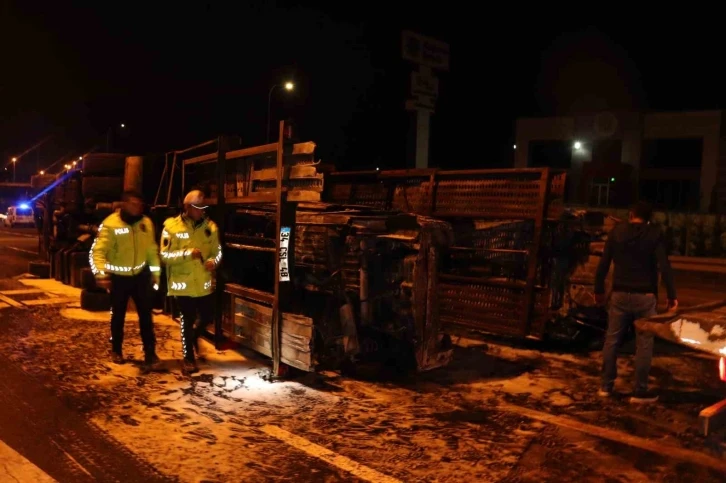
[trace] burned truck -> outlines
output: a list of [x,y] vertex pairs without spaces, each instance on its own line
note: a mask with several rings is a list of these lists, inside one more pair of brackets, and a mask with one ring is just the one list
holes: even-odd
[[[447,364],[452,354],[451,335],[477,336],[491,334],[538,339],[553,335],[574,337],[583,323],[572,312],[571,281],[589,255],[591,236],[563,205],[565,173],[549,169],[527,169],[452,171],[434,169],[393,171],[338,172],[316,158],[314,142],[293,143],[281,124],[277,142],[242,149],[238,139],[223,137],[167,155],[160,183],[155,181],[143,191],[157,194],[151,213],[157,225],[181,209],[177,201],[187,190],[200,189],[206,193],[209,213],[220,227],[225,259],[216,277],[217,319],[212,334],[218,346],[227,340],[271,357],[277,374],[292,366],[305,371],[356,364],[373,357],[393,358],[389,363],[427,370]],[[114,208],[123,188],[139,187],[142,164],[124,156],[100,155],[63,181],[55,194],[50,254],[52,277],[83,288],[82,307],[107,311],[108,299],[96,286],[86,264],[96,225]],[[163,281],[157,306],[176,316],[173,299],[165,299]],[[114,184],[98,179],[115,176]]]
[[451,358],[451,334],[493,334],[541,339],[547,336],[563,295],[554,276],[563,227],[565,173],[547,169],[448,171],[435,169],[396,171],[336,172],[316,159],[314,142],[291,144],[281,136],[277,143],[230,151],[221,138],[213,151],[179,160],[183,190],[203,189],[223,235],[225,260],[216,284],[221,312],[214,333],[273,358],[277,365],[312,371],[319,367],[352,363],[382,351],[407,354],[420,371],[442,366]]

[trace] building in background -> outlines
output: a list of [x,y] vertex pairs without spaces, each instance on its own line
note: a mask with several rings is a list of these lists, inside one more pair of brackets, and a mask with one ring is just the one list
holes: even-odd
[[562,117],[518,119],[516,125],[515,167],[549,167],[566,169],[568,173],[567,202],[595,206],[626,206],[638,198],[649,200],[660,208],[679,211],[716,211],[726,213],[726,139],[723,110],[685,112],[605,112]]

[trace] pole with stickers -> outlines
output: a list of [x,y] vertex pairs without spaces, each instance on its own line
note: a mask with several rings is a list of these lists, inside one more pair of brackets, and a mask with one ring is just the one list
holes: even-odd
[[276,230],[277,236],[276,245],[274,295],[272,309],[272,345],[273,377],[285,377],[289,367],[281,361],[282,337],[282,314],[289,305],[291,294],[291,276],[293,272],[294,234],[296,203],[288,203],[285,177],[286,171],[284,164],[284,154],[287,147],[285,141],[285,122],[280,120],[277,155],[277,170],[275,195],[276,207]]

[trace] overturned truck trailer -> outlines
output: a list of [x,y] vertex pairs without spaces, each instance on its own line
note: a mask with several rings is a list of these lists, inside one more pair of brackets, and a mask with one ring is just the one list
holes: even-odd
[[312,372],[316,367],[353,362],[379,352],[409,355],[420,371],[444,365],[452,355],[449,334],[471,331],[539,338],[545,334],[550,316],[552,257],[562,211],[565,174],[546,169],[453,171],[427,170],[335,173],[315,159],[315,143],[287,143],[281,134],[277,143],[235,150],[225,149],[226,142],[221,137],[214,152],[182,160],[182,189],[203,188],[223,235],[225,261],[217,279],[219,311],[216,333],[273,358],[277,370],[285,364]]
[[352,173],[334,173],[326,178],[326,200],[368,206],[387,211],[413,213],[434,218],[450,225],[453,233],[453,242],[442,251],[435,276],[442,329],[449,333],[489,333],[520,337],[542,338],[547,328],[553,292],[551,283],[556,246],[560,238],[565,174],[546,169],[477,170],[465,171],[422,170]]
[[[447,224],[429,218],[406,214],[395,214],[362,208],[353,209],[331,204],[306,202],[298,205],[288,245],[280,248],[287,251],[288,296],[282,313],[281,330],[281,362],[311,372],[318,364],[333,367],[381,352],[409,355],[420,370],[430,369],[447,363],[451,353],[450,343],[440,331],[435,273],[442,251],[451,241],[451,228]],[[265,355],[272,356],[274,286],[274,208],[264,207],[236,210],[227,222],[236,228],[225,233],[226,261],[229,273],[224,287],[225,299],[222,329],[225,335]]]

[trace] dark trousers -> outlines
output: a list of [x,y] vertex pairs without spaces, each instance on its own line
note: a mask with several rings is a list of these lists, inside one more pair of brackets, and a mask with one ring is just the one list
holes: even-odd
[[127,276],[111,275],[111,334],[112,350],[121,355],[124,335],[125,318],[129,299],[133,299],[139,319],[139,325],[144,351],[147,358],[154,354],[156,341],[153,327],[152,314],[153,303],[151,274],[148,269],[135,276]]
[[[614,383],[617,376],[617,353],[625,338],[629,329],[635,320],[656,315],[657,301],[655,294],[648,294],[613,292],[609,312],[606,338],[603,349],[602,388],[609,391],[613,389]],[[635,384],[635,391],[646,391],[651,364],[654,342],[653,334],[636,331]]]
[[[194,352],[197,345],[197,340],[202,334],[208,325],[213,321],[214,315],[214,299],[212,294],[200,297],[177,296],[176,300],[178,304],[181,315],[181,333],[183,353],[186,360],[193,361],[195,360]],[[195,329],[194,325],[198,315],[199,323]]]

